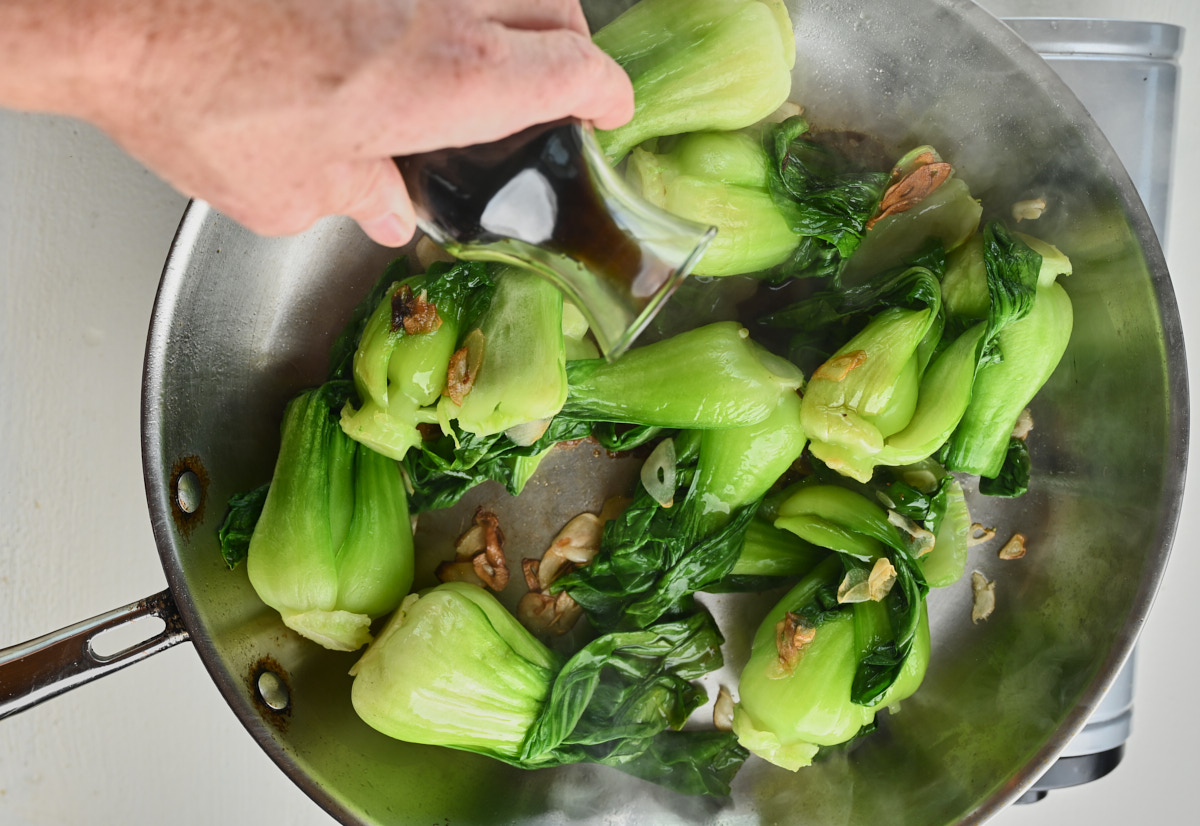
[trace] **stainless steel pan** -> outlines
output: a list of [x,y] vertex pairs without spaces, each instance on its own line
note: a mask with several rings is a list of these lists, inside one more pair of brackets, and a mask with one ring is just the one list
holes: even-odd
[[[300,640],[257,600],[242,571],[225,571],[214,539],[228,496],[269,479],[283,404],[293,393],[322,379],[329,342],[392,253],[372,246],[348,222],[328,221],[297,237],[264,241],[197,203],[185,215],[163,275],[147,345],[143,408],[143,452],[148,503],[169,589],[161,595],[0,654],[0,702],[7,713],[189,637],[235,714],[283,770],[333,816],[348,823],[507,822],[901,824],[979,822],[1004,807],[1034,781],[1086,720],[1131,650],[1164,570],[1181,501],[1189,403],[1180,322],[1163,256],[1129,179],[1086,113],[1040,59],[1001,24],[966,0],[798,0],[792,4],[799,49],[793,96],[817,125],[872,133],[896,151],[927,141],[952,160],[984,204],[996,208],[1032,196],[1046,197],[1050,207],[1033,231],[1062,247],[1076,264],[1066,286],[1075,304],[1077,329],[1063,364],[1034,407],[1035,480],[1029,495],[1012,503],[975,502],[977,520],[1028,536],[1029,554],[1012,563],[978,551],[969,563],[997,582],[998,609],[985,624],[971,624],[966,582],[932,596],[934,659],[922,690],[861,747],[793,775],[753,760],[740,775],[730,802],[686,799],[604,768],[581,766],[527,773],[469,754],[393,742],[360,723],[349,705],[349,655],[327,652]],[[603,482],[591,457],[562,453],[539,478],[510,547],[541,542],[556,518],[589,506]],[[161,634],[105,660],[89,650],[96,631],[148,613],[165,619]],[[745,655],[736,620],[749,625],[755,606],[720,604],[733,660]],[[460,517],[447,513],[421,526],[425,553],[437,557]],[[586,3],[595,24],[609,18],[618,4]],[[480,490],[474,499],[517,511],[494,490]]]

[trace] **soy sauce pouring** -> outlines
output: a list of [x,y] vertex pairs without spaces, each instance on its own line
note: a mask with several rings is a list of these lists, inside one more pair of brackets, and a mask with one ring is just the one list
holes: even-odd
[[419,228],[453,255],[466,260],[494,260],[528,268],[553,282],[585,315],[605,357],[613,360],[627,349],[669,298],[703,253],[717,230],[676,217],[641,199],[609,165],[589,126],[572,119],[534,126],[496,142],[395,158],[417,212]]

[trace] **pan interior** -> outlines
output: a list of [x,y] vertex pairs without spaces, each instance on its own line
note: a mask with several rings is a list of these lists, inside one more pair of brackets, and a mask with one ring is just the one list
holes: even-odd
[[[686,799],[600,766],[523,772],[475,755],[390,741],[361,723],[350,708],[348,670],[356,655],[330,653],[297,638],[254,595],[243,570],[226,571],[215,538],[229,496],[270,480],[283,405],[295,392],[324,378],[329,344],[394,252],[374,247],[347,221],[329,220],[294,238],[259,239],[199,204],[189,209],[164,275],[147,349],[144,438],[148,496],[167,576],[202,657],[234,711],[283,769],[336,817],[348,822],[696,823],[937,824],[984,818],[1020,794],[1082,723],[1130,650],[1166,561],[1181,496],[1187,408],[1180,324],[1162,257],[1128,179],[1083,110],[1043,64],[1002,26],[966,0],[892,0],[888,2],[790,2],[799,45],[793,97],[819,127],[851,129],[879,137],[896,154],[918,143],[933,143],[986,204],[1002,210],[1024,197],[1043,196],[1051,206],[1032,231],[1061,247],[1076,265],[1065,285],[1075,307],[1075,332],[1067,356],[1033,408],[1035,478],[1029,494],[1016,501],[972,501],[976,521],[1028,537],[1029,554],[1020,561],[1001,562],[988,550],[975,550],[968,565],[996,581],[998,609],[985,624],[971,624],[968,581],[930,595],[935,653],[925,683],[898,715],[882,715],[880,731],[854,748],[793,775],[752,758],[738,777],[731,801]],[[460,509],[426,520],[419,536],[424,557],[441,559],[477,503],[496,507],[516,552],[534,556],[572,514],[598,507],[606,489],[630,477],[630,469],[584,449],[555,454],[518,505],[496,488],[477,489]],[[727,637],[731,666],[714,679],[734,686],[762,600],[712,600]],[[170,484],[182,461],[202,470],[204,507],[186,522],[171,516]],[[283,675],[290,699],[284,712],[267,707],[253,688],[264,667]],[[594,23],[611,17],[615,4],[587,3]]]

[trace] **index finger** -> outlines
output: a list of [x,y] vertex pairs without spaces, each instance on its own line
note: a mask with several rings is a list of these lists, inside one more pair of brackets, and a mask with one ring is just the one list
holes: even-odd
[[508,31],[507,36],[510,41],[509,58],[494,69],[496,83],[520,92],[519,116],[527,122],[520,127],[570,116],[593,122],[600,129],[611,129],[628,122],[635,112],[632,82],[624,70],[610,57],[592,43],[590,38],[562,29],[551,31]]
[[534,31],[548,31],[558,29],[565,29],[590,37],[590,31],[579,0],[493,0],[485,14],[486,18],[511,29]]

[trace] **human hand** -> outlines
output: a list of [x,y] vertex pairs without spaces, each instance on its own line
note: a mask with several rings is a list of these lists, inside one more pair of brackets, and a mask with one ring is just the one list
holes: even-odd
[[199,198],[255,232],[271,235],[298,233],[326,214],[350,215],[377,242],[395,247],[409,241],[415,229],[415,214],[393,156],[496,140],[532,124],[573,116],[612,129],[633,116],[633,92],[624,71],[592,44],[578,0],[167,0],[153,4],[128,3],[130,14],[142,14],[140,46],[120,64],[124,81],[80,105],[82,116],[98,123],[129,151],[184,193]]

